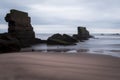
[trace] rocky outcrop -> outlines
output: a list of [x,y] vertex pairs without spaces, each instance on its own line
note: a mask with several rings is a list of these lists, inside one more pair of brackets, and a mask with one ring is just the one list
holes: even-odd
[[78,34],[74,34],[73,37],[74,38],[81,41],[83,40],[87,40],[91,37],[92,37],[89,33],[89,31],[85,28],[87,27],[78,27]]
[[21,48],[26,47],[27,47],[34,44],[40,43],[43,42],[39,39],[35,38],[35,31],[34,33],[33,28],[31,24],[31,20],[29,16],[28,17],[28,13],[12,9],[11,11],[10,9],[10,13],[7,14],[5,18],[6,22],[8,22],[8,33],[2,34],[0,34],[0,53],[9,52],[13,52],[20,51]]
[[20,51],[21,48],[20,45],[19,41],[15,38],[14,38],[10,35],[7,33],[3,33],[5,34],[1,34],[0,37],[0,53],[11,52],[15,52]]
[[0,37],[0,52],[9,52],[20,51],[21,48],[30,46],[31,45],[39,43],[45,43],[55,45],[57,44],[62,45],[70,45],[74,44],[80,40],[87,40],[90,36],[89,32],[88,31],[85,27],[78,27],[78,34],[73,35],[72,37],[66,34],[60,35],[62,34],[55,34],[48,38],[46,42],[46,40],[42,40],[35,38],[35,31],[34,33],[33,28],[31,24],[31,19],[28,15],[28,13],[12,9],[11,11],[10,9],[10,13],[7,14],[5,18],[6,22],[8,22],[8,33],[4,34],[1,34]]
[[89,31],[84,27],[78,27],[78,34],[74,34],[72,37],[66,34],[60,35],[62,34],[55,34],[48,38],[47,42],[48,44],[57,45],[55,44],[62,45],[70,45],[74,44],[79,41],[82,41],[87,40],[91,37],[92,37],[89,33]]
[[36,39],[35,36],[35,31],[34,33],[33,28],[31,24],[31,20],[29,16],[28,17],[28,13],[12,9],[11,11],[10,9],[10,13],[7,14],[5,18],[6,22],[8,22],[8,27],[9,25],[8,30],[8,34],[12,35],[14,38],[18,39],[21,45],[21,47],[26,47],[32,45],[30,44],[35,44],[37,40],[38,43],[40,40],[41,39]]
[[77,41],[77,40],[66,34],[60,35],[62,34],[56,34],[52,35],[52,36],[48,38],[47,43],[53,45],[57,45],[55,44],[62,45],[71,45],[76,43]]

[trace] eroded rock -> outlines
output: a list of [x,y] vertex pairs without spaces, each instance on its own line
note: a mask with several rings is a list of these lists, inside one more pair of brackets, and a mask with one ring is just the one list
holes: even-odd
[[[14,37],[14,38],[18,39],[21,45],[21,47],[26,47],[31,45],[32,44],[36,43],[37,40],[38,43],[38,39],[36,40],[35,35],[35,31],[34,33],[33,28],[31,24],[31,19],[28,15],[28,13],[12,9],[11,11],[10,9],[10,13],[7,14],[5,18],[6,22],[8,22],[8,27],[9,25],[8,29],[8,33]],[[39,40],[40,42],[40,39]]]
[[52,36],[48,38],[47,43],[53,45],[57,45],[55,44],[62,45],[72,45],[76,43],[78,41],[76,40],[70,36],[66,34],[60,35],[62,34],[56,34],[52,35]]

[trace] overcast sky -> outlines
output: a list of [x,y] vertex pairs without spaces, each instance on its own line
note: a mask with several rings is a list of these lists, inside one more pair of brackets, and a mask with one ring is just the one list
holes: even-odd
[[[76,28],[78,26],[86,26],[90,31],[97,32],[120,32],[120,0],[0,0],[0,32],[2,29],[6,29],[7,24],[4,19],[4,18],[7,12],[8,13],[10,9],[15,9],[23,11],[28,12],[32,20],[32,24],[37,32],[50,32],[54,31],[58,32],[64,28],[64,30],[67,29],[65,30],[69,29],[68,32],[73,30],[74,33],[76,31],[72,29]],[[48,26],[49,25],[54,25],[52,26]],[[45,26],[46,24],[47,26]]]

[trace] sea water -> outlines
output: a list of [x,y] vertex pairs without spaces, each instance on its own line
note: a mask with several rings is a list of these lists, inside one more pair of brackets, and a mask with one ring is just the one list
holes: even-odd
[[[32,46],[32,50],[33,49],[36,51],[51,52],[59,52],[74,53],[78,53],[82,52],[85,53],[98,54],[109,55],[113,56],[120,57],[120,35],[106,34],[105,35],[99,34],[94,34],[92,35],[96,38],[90,38],[90,39],[83,42],[78,42],[77,45],[61,46],[63,45],[54,45],[40,44]],[[46,39],[52,35],[53,34],[36,34],[36,37],[44,40],[48,40]]]

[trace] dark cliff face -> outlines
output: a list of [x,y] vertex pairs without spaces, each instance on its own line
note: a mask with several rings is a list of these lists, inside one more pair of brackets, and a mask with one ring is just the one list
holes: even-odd
[[21,44],[22,47],[25,47],[29,45],[34,43],[35,41],[35,31],[34,33],[33,28],[31,24],[31,20],[29,16],[28,17],[28,13],[12,9],[12,10],[9,11],[11,12],[7,14],[5,18],[6,22],[8,22],[8,33],[19,40]]

